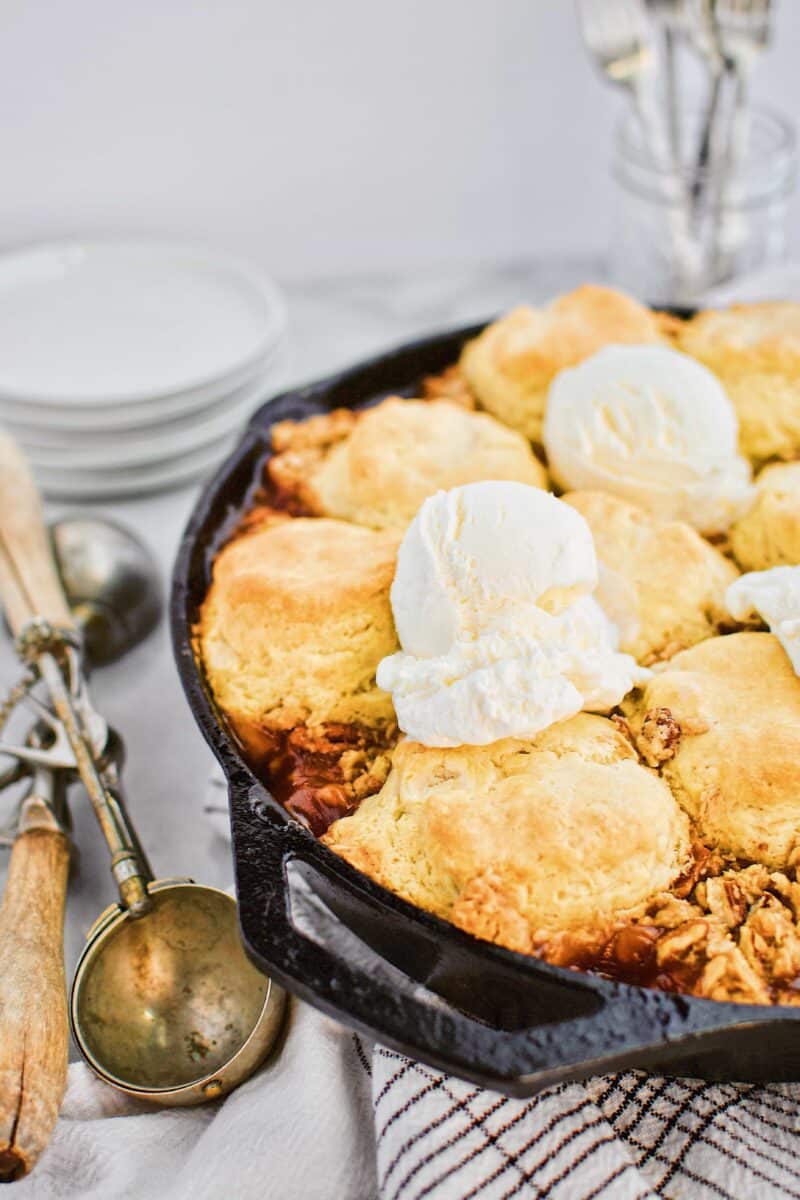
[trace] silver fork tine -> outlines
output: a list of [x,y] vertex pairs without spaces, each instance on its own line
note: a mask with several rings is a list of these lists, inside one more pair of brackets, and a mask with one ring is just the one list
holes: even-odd
[[732,182],[745,159],[749,126],[748,99],[749,80],[755,59],[769,45],[771,34],[772,0],[712,0],[712,15],[714,30],[722,60],[724,74],[732,91],[732,106],[726,124],[720,162],[723,176],[716,202],[719,226],[717,253],[717,273],[723,276],[729,272],[746,232],[744,217],[735,222],[724,217]]
[[674,254],[683,276],[694,279],[698,263],[697,247],[691,241],[688,225],[688,214],[670,145],[669,130],[655,103],[653,71],[656,65],[651,25],[644,0],[577,0],[577,9],[585,43],[591,57],[609,81],[627,89],[633,100],[642,133],[643,148],[657,169],[670,171],[678,202],[668,207],[667,218]]
[[629,86],[636,75],[648,65],[650,57],[646,39],[647,29],[645,13],[638,0],[578,0],[578,13],[586,46],[602,72],[615,82]]

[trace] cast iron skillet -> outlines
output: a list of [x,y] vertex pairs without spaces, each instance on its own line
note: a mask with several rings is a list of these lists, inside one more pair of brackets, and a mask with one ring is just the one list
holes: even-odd
[[339,406],[358,407],[390,394],[413,395],[421,378],[455,361],[465,340],[480,330],[481,325],[423,339],[377,357],[357,367],[272,399],[254,414],[240,443],[202,492],[184,534],[175,567],[171,605],[174,649],[185,693],[195,718],[228,778],[236,885],[244,943],[254,962],[286,988],[346,1024],[420,1060],[509,1095],[528,1096],[556,1082],[634,1066],[711,1079],[766,1081],[800,1080],[800,1008],[751,1006],[702,1000],[622,984],[545,963],[478,940],[398,898],[353,869],[289,817],[249,769],[212,700],[192,650],[192,628],[207,587],[212,556],[247,505],[269,447],[270,424],[280,419],[304,417]]

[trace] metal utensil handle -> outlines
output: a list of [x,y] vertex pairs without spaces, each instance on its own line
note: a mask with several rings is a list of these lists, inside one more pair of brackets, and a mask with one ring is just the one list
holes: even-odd
[[28,1173],[49,1141],[66,1084],[68,1051],[67,1001],[63,953],[63,924],[70,849],[52,814],[52,795],[44,795],[44,780],[54,787],[51,772],[39,771],[36,788],[24,801],[22,830],[12,849],[0,914],[0,1016],[2,1020],[0,1043],[0,1179],[16,1179]]
[[108,769],[99,766],[59,664],[52,654],[44,653],[38,657],[39,668],[50,693],[55,710],[62,723],[75,755],[78,772],[86,789],[105,838],[111,852],[111,867],[123,906],[134,915],[141,915],[151,907],[146,888],[150,877],[149,870],[137,854],[137,836],[130,830],[128,820],[116,795]]
[[[13,439],[0,431],[0,595],[15,634],[27,636],[34,622],[44,620],[56,632],[74,629],[74,623],[59,580],[36,486],[24,457]],[[112,869],[123,904],[136,916],[149,908],[147,892],[148,872],[136,852],[137,839],[128,833],[128,824],[97,759],[87,730],[86,715],[79,711],[65,676],[63,666],[46,647],[36,654],[36,661],[73,751],[78,770],[112,854]],[[79,673],[80,665],[76,660],[72,668]]]

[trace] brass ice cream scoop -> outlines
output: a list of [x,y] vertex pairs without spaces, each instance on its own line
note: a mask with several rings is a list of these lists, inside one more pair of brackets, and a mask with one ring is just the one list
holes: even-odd
[[[280,1027],[284,994],[249,963],[239,941],[234,899],[187,879],[154,881],[122,802],[119,787],[119,741],[92,705],[82,672],[79,638],[56,572],[38,497],[28,470],[14,442],[0,432],[0,594],[21,654],[38,674],[50,693],[57,733],[50,760],[38,750],[38,761],[80,774],[112,853],[111,865],[121,898],[93,926],[75,976],[71,1004],[73,1030],[78,1046],[98,1075],[120,1090],[166,1104],[193,1104],[221,1095],[245,1079],[264,1058]],[[56,972],[47,1020],[48,1031],[37,1054],[44,1067],[37,1083],[43,1109],[53,1116],[63,1088],[63,1040]],[[45,863],[36,885],[47,894],[49,878]],[[22,1025],[38,1020],[21,1013]],[[16,953],[12,937],[5,954]],[[0,1151],[4,1136],[0,1111]],[[37,1136],[30,1134],[35,1158]],[[0,984],[0,1016],[4,1015]]]

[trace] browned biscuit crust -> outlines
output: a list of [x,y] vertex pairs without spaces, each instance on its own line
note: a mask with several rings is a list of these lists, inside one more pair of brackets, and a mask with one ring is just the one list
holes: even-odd
[[445,401],[425,401],[391,398],[358,413],[343,409],[299,423],[285,422],[276,426],[273,433],[274,456],[267,462],[270,479],[276,489],[297,495],[309,512],[335,517],[377,529],[390,528],[403,529],[412,520],[422,502],[438,490],[484,480],[511,480],[546,488],[548,475],[523,437],[483,413],[476,413]]
[[688,824],[665,783],[638,762],[635,750],[609,719],[582,714],[553,726],[531,742],[508,738],[489,746],[434,750],[406,740],[397,745],[389,778],[379,793],[365,801],[354,815],[334,823],[325,839],[330,847],[373,878],[413,902],[451,920],[478,936],[530,951],[540,930],[595,927],[668,887],[686,869],[690,856]]
[[[708,845],[743,860],[781,870],[794,860],[800,834],[800,682],[777,638],[768,633],[745,632],[707,640],[677,655],[644,686],[625,699],[622,706],[635,739],[639,739],[643,754],[660,757],[662,775]],[[680,733],[669,740],[669,753],[655,754],[652,725],[654,713],[667,714]]]
[[389,599],[397,548],[397,536],[334,520],[298,518],[268,521],[226,545],[216,558],[211,586],[202,608],[198,634],[204,669],[217,702],[245,739],[255,744],[259,731],[267,734],[305,724],[341,723],[373,726],[394,720],[391,699],[375,685],[375,672],[380,659],[398,648]]
[[608,493],[575,491],[562,498],[584,516],[592,532],[601,569],[598,599],[620,630],[622,650],[633,655],[643,666],[665,659],[726,628],[735,627],[725,607],[725,590],[738,576],[737,568],[693,528],[680,521],[662,521],[644,510]]
[[800,457],[800,305],[788,301],[743,305],[735,305],[727,310],[704,310],[685,324],[678,337],[679,348],[703,362],[720,378],[737,412],[740,428],[740,449],[756,464],[775,458],[788,460]]

